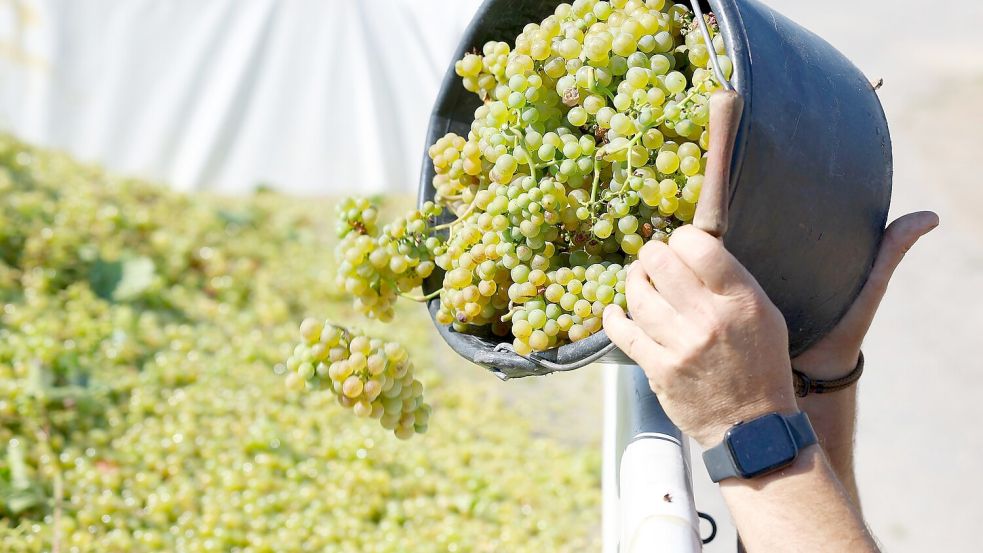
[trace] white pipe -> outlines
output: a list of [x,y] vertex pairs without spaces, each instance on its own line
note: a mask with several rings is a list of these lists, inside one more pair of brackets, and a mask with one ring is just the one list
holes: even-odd
[[619,491],[618,487],[620,458],[623,444],[619,444],[619,430],[625,426],[625,421],[619,421],[619,411],[623,411],[624,401],[619,399],[622,389],[619,385],[621,366],[606,366],[604,373],[604,425],[602,451],[602,529],[603,553],[618,553],[618,545],[620,537],[619,504]]
[[621,553],[649,553],[663,551],[677,553],[699,552],[703,549],[689,474],[687,447],[674,437],[662,434],[651,434],[638,437],[624,450],[620,469],[621,479],[620,494],[621,516]]
[[603,517],[602,528],[605,553],[647,553],[665,551],[676,553],[695,553],[702,550],[699,528],[692,488],[688,446],[679,437],[638,427],[640,421],[653,419],[669,424],[657,403],[652,401],[649,388],[637,389],[647,381],[636,378],[637,366],[619,365],[605,372],[605,403],[604,462],[602,479],[603,493]]

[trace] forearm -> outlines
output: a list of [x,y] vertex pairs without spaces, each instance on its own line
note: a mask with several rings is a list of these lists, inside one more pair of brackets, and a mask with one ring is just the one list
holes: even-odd
[[799,408],[808,414],[821,445],[835,474],[859,510],[860,504],[854,469],[854,442],[856,422],[857,398],[857,387],[850,388],[826,394],[814,394],[798,399]]
[[878,548],[866,528],[858,511],[837,479],[819,447],[811,446],[802,451],[793,464],[777,473],[749,480],[729,479],[721,482],[721,491],[736,524],[738,532],[747,550],[752,553],[765,553],[781,551],[793,551],[802,553],[836,551],[849,552],[877,552]]
[[[808,414],[823,449],[834,472],[859,509],[860,505],[854,469],[854,450],[857,410],[857,385],[842,390],[820,394],[811,394],[796,401],[800,409]],[[837,378],[844,375],[856,364],[858,359],[856,355],[824,355],[812,356],[806,353],[794,362],[795,367],[812,378],[827,379]]]

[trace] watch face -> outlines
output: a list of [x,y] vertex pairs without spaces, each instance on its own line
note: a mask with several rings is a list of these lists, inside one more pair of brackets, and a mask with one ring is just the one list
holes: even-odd
[[727,442],[736,466],[742,477],[749,478],[783,467],[795,459],[797,452],[797,448],[793,439],[783,418],[777,414],[770,414],[733,427],[728,433]]

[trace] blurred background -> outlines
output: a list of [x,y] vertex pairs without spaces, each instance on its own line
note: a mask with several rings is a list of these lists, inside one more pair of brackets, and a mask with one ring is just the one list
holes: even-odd
[[[143,0],[0,0],[0,132],[104,166],[110,171],[165,183],[177,190],[246,195],[261,185],[289,195],[332,196],[353,192],[411,194],[416,185],[430,108],[457,41],[478,0],[181,0],[170,2]],[[900,268],[866,342],[867,369],[862,382],[857,453],[858,479],[868,522],[887,550],[900,552],[976,550],[972,527],[983,515],[979,458],[983,451],[982,359],[976,348],[983,329],[983,224],[978,212],[983,192],[976,164],[983,145],[983,45],[971,24],[983,19],[983,4],[966,0],[869,0],[865,2],[782,0],[779,10],[845,52],[874,81],[885,81],[879,93],[892,128],[895,157],[893,216],[924,208],[939,212],[943,224],[915,247]],[[500,399],[531,422],[532,432],[574,448],[596,448],[601,433],[600,366],[567,375],[502,383],[459,361],[430,333],[436,364],[451,382],[464,381]],[[699,494],[716,516],[723,516],[711,485],[702,479]],[[729,540],[718,540],[713,551],[726,551]]]

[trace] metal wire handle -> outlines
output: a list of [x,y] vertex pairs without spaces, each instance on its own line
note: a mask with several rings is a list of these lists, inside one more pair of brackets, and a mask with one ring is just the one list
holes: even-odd
[[558,364],[551,361],[534,352],[527,355],[522,355],[516,352],[513,346],[506,342],[497,344],[493,351],[498,352],[508,352],[519,356],[532,362],[540,367],[548,370],[552,372],[560,372],[573,370],[581,368],[598,360],[610,353],[616,348],[615,344],[612,342],[607,345],[596,352],[576,362],[568,364]]
[[717,54],[713,44],[711,35],[698,0],[689,0],[705,42],[712,55],[709,56],[714,73],[718,81],[726,90],[731,91],[735,89],[726,77],[721,69],[717,58]]

